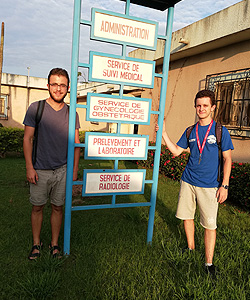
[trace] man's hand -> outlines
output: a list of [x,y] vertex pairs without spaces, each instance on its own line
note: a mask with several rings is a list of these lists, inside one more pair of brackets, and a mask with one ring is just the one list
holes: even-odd
[[221,204],[222,203],[227,199],[228,195],[228,190],[223,187],[220,187],[217,192],[217,194],[216,192],[217,202]]
[[[163,124],[163,128],[162,126],[163,134],[165,134],[166,130],[165,131],[166,124],[165,119],[164,117]],[[159,126],[157,122],[155,126],[155,131],[157,132],[159,130]]]
[[38,179],[38,175],[34,168],[29,168],[31,169],[26,169],[26,175],[28,182],[35,184],[37,183]]
[[[231,155],[231,150],[227,150],[222,153],[223,155],[224,164],[223,167],[223,178],[222,185],[227,185],[229,184],[229,180],[231,171],[232,160]],[[222,203],[227,199],[228,195],[228,189],[226,189],[222,186],[218,189],[218,190],[216,195],[218,203]]]
[[[171,153],[175,156],[179,156],[184,150],[184,149],[180,147],[176,144],[173,143],[170,139],[166,131],[165,126],[165,118],[163,121],[162,133],[162,137],[166,145],[169,149]],[[155,126],[155,131],[157,132],[159,130],[159,126],[157,123]]]
[[78,170],[73,170],[73,181],[76,181],[78,178]]

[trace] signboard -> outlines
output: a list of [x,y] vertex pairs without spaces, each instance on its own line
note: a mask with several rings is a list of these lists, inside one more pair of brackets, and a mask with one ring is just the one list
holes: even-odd
[[101,160],[110,159],[135,160],[141,159],[146,161],[147,157],[147,153],[148,143],[149,136],[143,135],[137,135],[111,134],[95,132],[85,132],[85,141],[86,145],[85,150],[85,159],[103,159]]
[[119,194],[144,194],[144,185],[146,170],[131,170],[127,169],[125,170],[84,170],[83,177],[83,181],[84,183],[82,191],[82,196],[92,196],[102,194],[108,195]]
[[126,97],[122,97],[104,94],[88,93],[87,96],[87,109],[86,120],[89,121],[100,122],[98,121],[107,122],[116,122],[121,121],[124,123],[132,123],[149,125],[150,123],[151,99],[138,98]]
[[108,83],[122,83],[126,84],[130,86],[135,86],[153,88],[154,82],[155,61],[150,61],[131,58],[125,60],[118,56],[96,52],[90,52],[90,63],[89,80],[94,81]]
[[124,15],[108,11],[100,10],[96,9],[92,9],[92,18],[94,26],[92,26],[91,35],[91,39],[100,40],[110,42],[124,42],[128,45],[136,47],[143,48],[151,50],[156,50],[157,42],[158,23],[151,21],[129,16],[124,16]]
[[[159,170],[163,120],[164,116],[171,44],[174,8],[174,4],[181,0],[126,0],[126,6],[125,15],[96,9],[92,10],[92,21],[82,19],[81,0],[74,0],[74,14],[71,69],[71,84],[69,120],[69,129],[65,210],[64,237],[64,254],[68,255],[70,251],[71,211],[109,208],[145,206],[149,207],[148,229],[147,242],[152,242]],[[123,96],[125,85],[129,86],[154,89],[154,77],[161,77],[161,90],[158,110],[153,114],[158,114],[158,121],[160,128],[156,136],[156,146],[149,147],[149,135],[128,135],[120,134],[121,123],[130,122],[147,124],[147,119],[151,113],[151,99],[129,99]],[[88,95],[88,105],[77,104],[77,78],[79,67],[88,68],[88,81],[115,84],[120,85],[119,97],[99,95]],[[75,115],[77,107],[87,108],[89,117],[98,120],[107,120],[118,124],[116,134],[93,132],[85,132],[85,143],[75,144]],[[121,56],[90,51],[88,63],[79,63],[80,38],[80,25],[91,26],[91,38],[97,40],[121,45]],[[85,147],[85,159],[114,160],[114,170],[84,170],[84,177],[82,182],[73,180],[73,172],[75,151],[75,147]],[[158,23],[130,16],[130,2],[145,6],[162,9],[169,6],[165,36],[158,35]],[[154,61],[126,57],[127,46],[152,50],[156,50],[157,38],[165,40],[162,75],[156,74]],[[72,189],[74,184],[83,185],[83,195],[112,195],[112,204],[72,206]],[[119,170],[119,160],[147,160],[148,148],[155,149],[153,175],[152,180],[145,181],[146,170]],[[152,183],[150,202],[116,203],[116,194],[143,194],[145,183]],[[135,115],[140,117],[135,119]]]

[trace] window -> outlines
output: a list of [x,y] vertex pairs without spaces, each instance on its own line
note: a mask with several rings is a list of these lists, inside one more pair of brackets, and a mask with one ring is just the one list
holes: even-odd
[[0,119],[7,119],[8,117],[7,113],[8,101],[8,96],[6,95],[1,95],[0,100]]
[[[227,127],[227,128],[232,130],[234,135],[244,136],[243,132],[250,131],[250,69],[245,69],[232,72],[223,73],[219,74],[208,75],[206,79],[206,88],[214,91],[216,98],[216,109],[214,115],[214,119]],[[249,137],[249,132],[247,134]]]

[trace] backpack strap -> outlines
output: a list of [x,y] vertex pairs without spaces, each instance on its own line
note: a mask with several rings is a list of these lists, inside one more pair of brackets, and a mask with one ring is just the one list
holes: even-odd
[[216,121],[215,131],[218,148],[219,160],[218,174],[218,178],[217,179],[219,183],[220,181],[221,173],[223,169],[223,158],[221,145],[222,133],[222,124],[217,122]]
[[38,126],[41,120],[45,105],[46,100],[41,100],[38,102],[37,113],[36,111],[35,122],[35,129],[33,143],[32,159],[33,167],[36,161],[37,152],[38,134]]
[[189,126],[186,131],[186,135],[188,146],[189,148],[189,139],[190,135],[196,124],[192,124],[194,125]]
[[40,123],[42,116],[46,100],[40,100],[38,103],[38,104],[35,120],[36,124],[36,128],[37,128],[39,123]]

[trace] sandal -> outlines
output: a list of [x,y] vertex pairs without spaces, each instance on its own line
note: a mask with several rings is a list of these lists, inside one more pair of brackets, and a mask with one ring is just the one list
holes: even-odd
[[[51,256],[54,258],[62,258],[61,254],[60,256],[61,249],[58,245],[54,245],[53,247],[50,243],[49,247]],[[56,252],[54,254],[54,251],[58,251]]]
[[[33,245],[28,257],[29,260],[36,260],[37,258],[41,256],[40,250],[42,249],[43,245],[41,242],[40,245]],[[34,250],[38,250],[38,252],[33,253]]]

